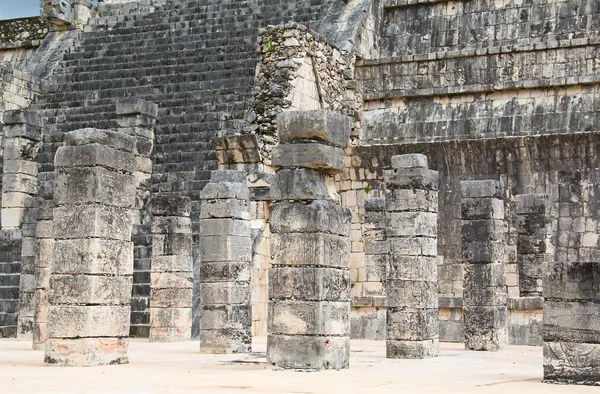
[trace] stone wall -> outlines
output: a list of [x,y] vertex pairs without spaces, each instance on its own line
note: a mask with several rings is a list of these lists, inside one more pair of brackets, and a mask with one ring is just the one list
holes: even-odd
[[[514,196],[523,192],[548,194],[548,206],[553,236],[551,242],[558,245],[550,258],[559,261],[581,259],[596,260],[599,230],[595,197],[600,192],[595,181],[599,174],[594,169],[600,164],[596,145],[600,137],[592,132],[571,135],[523,137],[504,139],[488,139],[431,143],[361,146],[349,148],[346,152],[346,171],[339,176],[338,188],[343,204],[352,210],[352,243],[351,268],[354,317],[366,312],[366,297],[375,297],[384,293],[367,280],[364,254],[360,240],[363,233],[365,197],[374,197],[382,195],[384,171],[391,168],[390,158],[396,154],[421,153],[428,157],[431,168],[440,172],[439,206],[439,245],[438,268],[440,297],[441,340],[461,340],[463,268],[460,245],[460,180],[493,178],[502,180],[507,190],[506,211],[509,228],[508,241],[511,251],[506,271],[508,297],[516,300],[508,304],[511,315],[511,333],[522,337],[529,335],[516,326],[523,326],[526,319],[538,326],[531,329],[539,335],[540,311],[539,302],[530,310],[525,308],[528,304],[520,298],[518,268],[516,264],[516,245]],[[362,324],[375,324],[364,318]],[[383,318],[372,314],[373,319]]]
[[49,31],[49,24],[40,17],[33,17],[29,18],[24,18],[5,20],[0,21],[0,62],[8,62],[20,69],[24,67],[28,60],[34,55],[35,51]]
[[20,71],[10,64],[4,64],[0,63],[0,112],[11,109],[27,108],[36,94],[40,93],[41,89],[41,80],[37,78]]

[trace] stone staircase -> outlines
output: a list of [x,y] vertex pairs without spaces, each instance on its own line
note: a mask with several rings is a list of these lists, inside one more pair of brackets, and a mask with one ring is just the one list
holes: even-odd
[[[144,0],[139,2],[100,6],[98,16],[86,29],[79,44],[65,57],[51,78],[51,83],[30,107],[44,116],[46,122],[44,146],[39,155],[41,185],[51,181],[53,176],[53,158],[65,132],[85,127],[116,128],[114,104],[117,98],[137,97],[159,104],[159,112],[153,156],[154,170],[152,192],[174,192],[188,195],[195,202],[192,207],[194,243],[197,244],[199,206],[198,196],[217,164],[211,141],[215,137],[239,133],[246,128],[245,112],[250,102],[258,56],[256,41],[259,27],[293,21],[315,28],[332,4],[343,0],[298,0],[293,2],[268,0],[238,0],[152,1]],[[147,299],[149,292],[149,235],[142,231],[134,236],[136,255],[132,312],[132,335],[146,336],[148,331]]]

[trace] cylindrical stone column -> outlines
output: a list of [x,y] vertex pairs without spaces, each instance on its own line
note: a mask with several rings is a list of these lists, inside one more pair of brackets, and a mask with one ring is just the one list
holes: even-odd
[[476,180],[472,181],[461,181],[461,214],[462,218],[461,231],[461,242],[462,256],[465,263],[465,271],[463,289],[463,316],[465,336],[465,349],[472,350],[495,351],[508,346],[508,325],[505,265],[508,259],[507,249],[507,224],[505,220],[502,183],[494,180]]
[[153,216],[152,225],[152,254],[150,278],[150,327],[149,338],[151,342],[173,342],[191,339],[193,271],[191,226],[190,213],[190,197],[171,195],[158,195],[151,198],[150,203],[150,209]]
[[543,284],[544,301],[543,320],[543,348],[544,364],[543,368],[544,382],[549,383],[588,385],[600,386],[600,262],[557,262],[551,264]]
[[17,338],[22,339],[32,339],[34,316],[35,270],[35,253],[34,249],[35,237],[36,205],[38,165],[34,160],[41,145],[43,120],[39,115],[28,111],[18,110],[10,110],[3,113],[4,130],[4,151],[2,193],[2,230],[21,231],[21,266],[19,290],[19,310],[17,326]]
[[427,157],[419,154],[392,156],[392,170],[386,178],[388,191],[386,198],[387,235],[390,245],[390,256],[386,284],[387,303],[386,336],[386,357],[391,358],[417,358],[436,357],[439,352],[439,334],[437,262],[438,172],[428,169]]
[[50,279],[48,318],[48,338],[45,350],[45,363],[63,366],[90,366],[128,363],[127,355],[133,266],[133,251],[131,239],[131,208],[134,204],[136,188],[133,175],[136,165],[135,158],[132,153],[134,141],[130,136],[109,130],[83,129],[65,134],[66,145],[58,149],[55,158],[54,207],[53,216],[54,253]]
[[50,278],[53,256],[54,243],[53,228],[53,208],[54,204],[53,200],[42,200],[39,208],[35,233],[36,244],[35,247],[35,305],[33,335],[33,350],[43,350],[47,339],[47,323],[48,301],[48,294],[50,283]]
[[547,207],[547,197],[543,195],[529,194],[515,195],[515,205],[517,217],[517,258],[519,274],[519,286],[520,296],[542,296],[543,288],[543,274],[548,262],[550,245],[549,238],[549,228],[550,220]]
[[243,353],[251,351],[252,340],[251,329],[252,324],[251,313],[251,273],[252,250],[249,196],[245,172],[227,170],[212,172],[211,180],[201,193],[200,246],[200,352],[205,353]]
[[350,245],[349,235],[351,214],[335,200],[333,174],[343,170],[343,147],[347,146],[350,130],[350,118],[328,111],[285,112],[278,117],[279,144],[273,151],[272,163],[277,169],[271,188],[273,203],[270,209],[271,252],[272,264],[269,274],[269,300],[267,362],[278,368],[312,370],[348,368],[350,347],[349,337],[350,287],[349,265]]

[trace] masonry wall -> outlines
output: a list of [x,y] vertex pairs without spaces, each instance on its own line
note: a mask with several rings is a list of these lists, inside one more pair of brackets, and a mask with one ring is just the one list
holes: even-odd
[[24,18],[5,20],[0,20],[0,62],[5,62],[10,63],[21,70],[33,56],[36,50],[49,31],[49,24],[39,17],[31,17],[29,18]]

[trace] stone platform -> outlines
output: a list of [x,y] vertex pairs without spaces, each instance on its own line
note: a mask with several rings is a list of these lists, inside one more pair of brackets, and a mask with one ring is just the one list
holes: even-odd
[[351,340],[350,369],[342,371],[327,371],[315,373],[304,373],[289,371],[274,371],[265,364],[266,337],[254,338],[253,353],[228,355],[204,355],[199,353],[197,341],[174,343],[150,343],[146,340],[131,340],[128,365],[88,368],[64,368],[48,367],[43,364],[43,352],[30,350],[31,342],[8,339],[0,339],[0,369],[1,393],[61,393],[127,394],[190,393],[393,393],[545,393],[598,393],[598,387],[542,384],[542,351],[540,347],[526,347],[512,346],[494,353],[465,351],[462,343],[440,343],[440,357],[419,360],[385,359],[385,341]]

